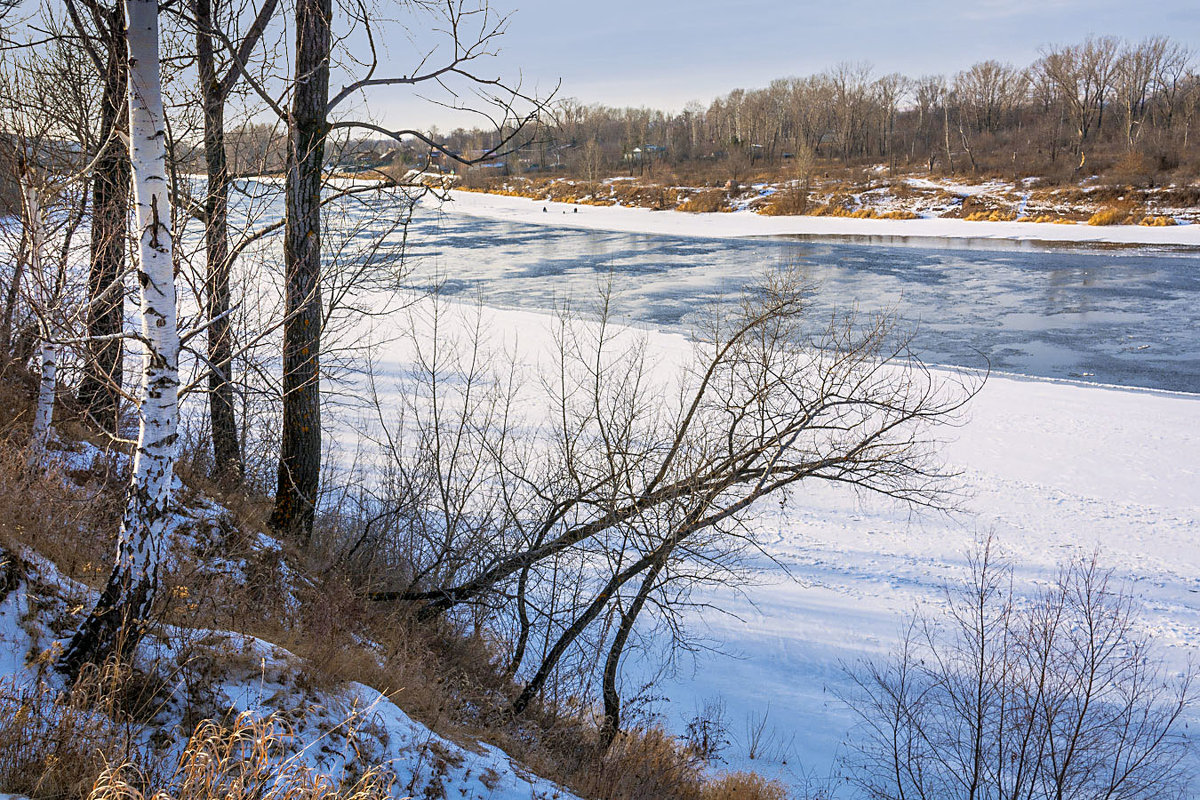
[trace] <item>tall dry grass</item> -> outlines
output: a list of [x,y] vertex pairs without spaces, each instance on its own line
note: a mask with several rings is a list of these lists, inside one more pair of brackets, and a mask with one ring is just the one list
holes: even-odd
[[87,796],[89,800],[384,800],[391,797],[394,777],[384,765],[370,766],[348,783],[333,779],[305,763],[303,750],[296,750],[299,744],[281,720],[274,716],[258,719],[243,713],[226,725],[210,720],[201,722],[189,738],[173,770],[164,777],[153,776],[134,763],[114,762],[103,769]]

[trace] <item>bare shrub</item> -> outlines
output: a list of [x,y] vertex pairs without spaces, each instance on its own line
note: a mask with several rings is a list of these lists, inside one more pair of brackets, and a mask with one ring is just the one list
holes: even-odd
[[678,206],[678,210],[695,213],[711,213],[729,210],[726,193],[722,190],[711,189],[697,192],[689,196]]
[[1014,593],[1011,566],[1000,564],[989,540],[969,557],[970,578],[960,590],[948,592],[948,610],[942,622],[913,620],[893,660],[851,672],[859,692],[847,700],[862,720],[851,742],[850,779],[873,798],[1012,798],[1018,800],[1077,798],[1171,798],[1185,795],[1187,776],[1183,763],[1189,748],[1182,716],[1192,703],[1191,674],[1170,675],[1139,631],[1133,600],[1092,557],[1064,567],[1055,581],[1026,602]]
[[809,187],[808,180],[791,182],[771,197],[770,201],[761,208],[760,213],[770,216],[784,216],[803,215],[807,213],[809,208]]

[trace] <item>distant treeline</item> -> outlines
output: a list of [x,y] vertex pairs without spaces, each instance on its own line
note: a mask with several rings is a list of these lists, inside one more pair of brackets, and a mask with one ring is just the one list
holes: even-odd
[[[896,73],[877,76],[869,65],[844,63],[817,75],[776,80],[762,90],[735,90],[705,106],[693,102],[678,114],[644,108],[613,108],[568,100],[557,103],[555,117],[537,141],[486,169],[508,173],[550,171],[594,180],[607,175],[700,171],[737,180],[742,173],[771,168],[802,173],[835,165],[885,164],[896,169],[926,168],[947,173],[996,173],[1013,176],[1036,175],[1062,180],[1104,172],[1137,183],[1171,178],[1190,180],[1200,173],[1200,147],[1196,147],[1200,84],[1195,53],[1187,46],[1163,36],[1136,42],[1105,36],[1070,45],[1044,48],[1039,59],[1023,68],[990,59],[953,75],[928,75],[914,78]],[[496,134],[459,129],[441,137],[449,148],[465,153],[485,150]]]

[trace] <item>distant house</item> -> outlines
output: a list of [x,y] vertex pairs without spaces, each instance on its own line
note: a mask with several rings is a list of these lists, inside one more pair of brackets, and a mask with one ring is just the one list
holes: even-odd
[[632,151],[624,154],[623,160],[633,162],[641,162],[643,159],[648,160],[659,158],[668,151],[665,147],[654,145],[644,145],[639,147],[635,147]]

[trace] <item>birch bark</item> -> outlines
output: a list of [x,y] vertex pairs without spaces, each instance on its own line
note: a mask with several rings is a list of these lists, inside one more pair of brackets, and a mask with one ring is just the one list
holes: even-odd
[[[31,467],[40,464],[44,456],[51,429],[56,388],[57,346],[52,343],[52,332],[47,328],[43,332],[40,361],[41,365],[38,401],[33,424],[28,462]],[[23,172],[21,179],[25,222],[28,232],[29,250],[29,267],[34,276],[42,275],[45,246],[45,234],[40,193],[27,174]],[[43,314],[48,320],[55,309],[46,308]]]
[[144,632],[158,582],[159,564],[169,517],[177,436],[178,338],[170,220],[171,210],[167,189],[165,129],[162,103],[157,0],[126,0],[129,67],[130,151],[133,176],[143,352],[139,415],[140,425],[126,507],[119,534],[116,563],[101,598],[67,648],[61,665],[72,675],[85,663],[98,663],[116,651],[132,648]]

